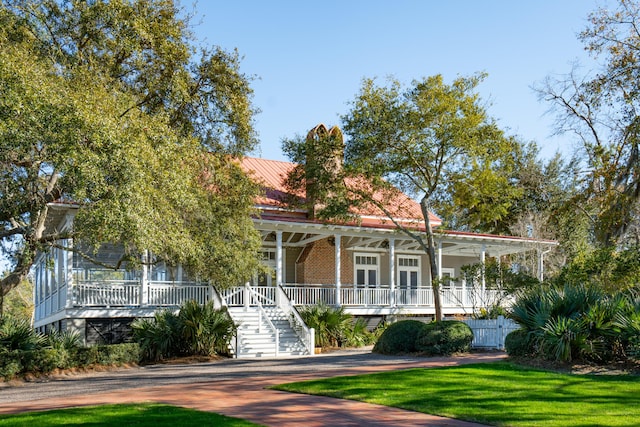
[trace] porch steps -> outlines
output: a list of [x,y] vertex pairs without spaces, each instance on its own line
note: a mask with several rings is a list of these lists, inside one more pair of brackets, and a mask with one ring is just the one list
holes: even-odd
[[238,326],[237,358],[279,357],[310,355],[304,344],[290,325],[285,313],[276,306],[267,306],[263,307],[269,319],[279,333],[279,344],[277,353],[275,333],[271,328],[265,318],[260,319],[259,307],[252,306],[247,308],[243,307],[229,307],[229,313],[234,321]]

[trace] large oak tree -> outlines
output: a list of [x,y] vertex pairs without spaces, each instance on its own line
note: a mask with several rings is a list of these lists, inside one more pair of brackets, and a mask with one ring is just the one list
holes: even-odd
[[[63,246],[69,237],[85,243],[72,249],[89,248],[81,256],[92,258],[92,249],[107,241],[124,247],[124,257],[110,267],[135,266],[147,249],[159,257],[184,264],[195,274],[223,286],[245,279],[256,268],[260,241],[250,219],[256,188],[232,159],[254,148],[257,142],[253,126],[251,78],[240,73],[238,54],[215,48],[199,48],[189,31],[189,21],[171,0],[114,0],[108,1],[4,0],[0,9],[0,225],[0,236],[3,253],[11,262],[12,271],[0,281],[0,298],[26,278],[37,252]],[[52,202],[72,204],[78,208],[72,230],[61,231],[46,222]]]
[[583,168],[581,188],[573,203],[592,221],[592,232],[598,246],[637,245],[640,240],[640,116],[640,62],[637,57],[640,52],[640,6],[637,1],[619,0],[617,8],[601,8],[591,14],[589,27],[579,35],[586,49],[602,66],[594,75],[580,76],[577,68],[564,78],[547,80],[539,90],[541,97],[546,100],[557,114],[557,132],[576,135]]
[[[447,85],[440,74],[412,82],[411,86],[405,88],[397,81],[389,79],[387,86],[378,86],[374,79],[365,79],[347,114],[342,117],[345,140],[338,128],[315,127],[307,136],[283,141],[283,149],[290,158],[300,164],[288,178],[287,183],[292,190],[312,190],[305,201],[315,216],[337,220],[345,220],[373,207],[383,212],[398,229],[417,241],[428,256],[437,320],[442,320],[442,313],[433,229],[429,214],[435,203],[451,199],[450,191],[458,191],[466,201],[468,222],[493,223],[507,215],[510,207],[520,190],[511,185],[506,171],[513,140],[505,137],[488,115],[475,90],[484,75],[458,78]],[[397,200],[398,188],[420,201],[425,233],[421,233],[416,225],[399,222],[398,209],[389,207],[388,200]]]

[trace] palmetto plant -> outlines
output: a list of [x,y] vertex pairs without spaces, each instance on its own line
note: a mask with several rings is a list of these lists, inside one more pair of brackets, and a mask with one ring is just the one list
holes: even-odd
[[154,361],[181,355],[203,355],[224,354],[228,352],[228,344],[235,333],[236,327],[225,309],[216,309],[212,302],[200,306],[196,301],[191,300],[183,303],[177,315],[168,310],[159,311],[150,319],[138,319],[132,323],[134,339],[139,343],[144,359]]
[[38,349],[45,343],[45,337],[33,329],[27,320],[6,316],[0,319],[0,351],[5,351],[9,352],[14,350],[31,351]]
[[181,335],[188,347],[189,352],[193,354],[204,355],[211,355],[228,352],[228,343],[234,335],[236,330],[236,326],[229,315],[226,309],[219,310],[215,308],[212,302],[202,305],[193,300],[184,303],[181,308],[178,316],[181,323]]
[[626,303],[623,309],[616,312],[614,319],[614,324],[620,328],[620,334],[622,341],[623,350],[628,358],[638,361],[640,361],[640,291],[632,289],[624,293],[623,297]]
[[640,350],[640,303],[640,299],[633,299],[631,290],[625,293],[609,294],[599,287],[584,285],[567,285],[562,288],[554,287],[537,287],[521,294],[512,309],[511,317],[526,331],[528,337],[526,353],[549,359],[561,361],[569,361],[579,359],[602,362],[627,358],[625,351],[630,354],[636,354],[636,350]]
[[315,328],[315,345],[319,347],[331,347],[340,346],[345,339],[345,331],[352,327],[352,316],[344,311],[344,307],[331,307],[323,303],[317,305],[307,306],[300,310],[300,314],[306,325],[311,328]]
[[77,363],[76,356],[78,350],[83,345],[82,340],[78,332],[69,330],[61,331],[55,331],[55,330],[48,333],[45,337],[45,346],[54,351],[55,357],[55,363],[58,368],[69,368]]
[[165,358],[174,356],[180,353],[179,319],[174,313],[168,310],[163,310],[155,313],[154,317],[150,319],[145,318],[137,319],[132,323],[132,327],[134,339],[139,343],[144,360],[157,361]]

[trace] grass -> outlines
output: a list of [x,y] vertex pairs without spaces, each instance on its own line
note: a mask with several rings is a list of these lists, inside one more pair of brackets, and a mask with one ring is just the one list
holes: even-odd
[[341,377],[281,385],[274,388],[279,390],[336,397],[373,403],[498,426],[637,426],[640,421],[640,377],[619,375],[575,375],[555,373],[523,367],[506,362],[428,369],[413,369],[357,376]]
[[35,412],[13,415],[0,415],[0,426],[36,426],[41,427],[81,425],[86,426],[137,426],[141,427],[150,426],[156,427],[167,426],[209,426],[254,427],[259,425],[244,420],[228,417],[218,414],[161,404],[143,403],[145,404],[126,404],[95,406]]

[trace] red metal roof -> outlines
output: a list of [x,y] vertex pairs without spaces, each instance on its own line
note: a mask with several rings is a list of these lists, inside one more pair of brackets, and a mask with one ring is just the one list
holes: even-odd
[[[290,171],[295,167],[295,163],[249,157],[244,157],[241,162],[243,169],[259,184],[264,187],[265,194],[256,201],[263,210],[287,208],[285,201],[288,197],[305,198],[304,190],[293,195],[284,183]],[[374,196],[378,202],[383,202],[387,210],[392,213],[395,219],[405,222],[407,221],[416,222],[416,226],[420,227],[417,222],[422,220],[422,212],[419,204],[403,193],[398,190],[392,194],[375,194]],[[362,224],[378,224],[390,221],[385,213],[373,204],[369,204],[366,208],[361,208],[353,213],[359,215]],[[441,219],[431,213],[430,220],[433,226],[441,225]],[[351,180],[347,185],[362,186],[362,182]]]

